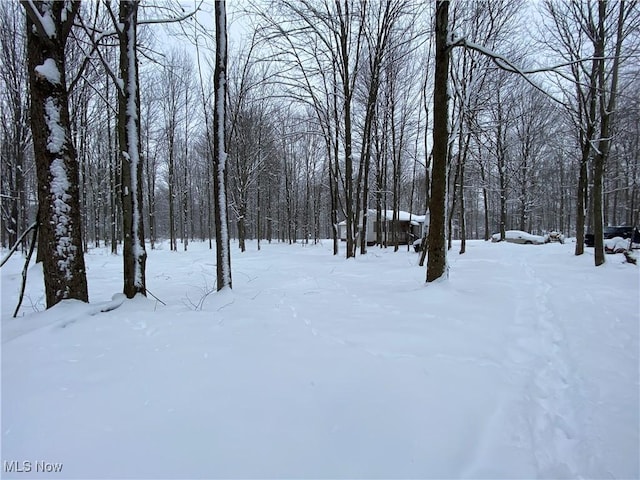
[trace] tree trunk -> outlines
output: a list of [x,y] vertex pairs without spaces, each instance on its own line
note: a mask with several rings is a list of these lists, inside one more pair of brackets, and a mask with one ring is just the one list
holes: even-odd
[[[147,190],[147,198],[149,213],[149,237],[151,249],[155,248],[156,233],[155,218],[155,183],[154,179],[155,175],[155,168],[151,168],[149,161],[147,157],[146,168],[146,175],[148,187]],[[147,155],[149,151],[147,147]]]
[[129,299],[139,293],[146,296],[146,285],[145,276],[146,256],[143,218],[142,159],[140,153],[140,109],[138,68],[136,42],[137,38],[137,13],[139,0],[121,0],[119,13],[120,33],[120,74],[123,81],[123,87],[119,89],[118,132],[119,148],[121,160],[121,186],[124,242],[123,244],[124,280],[124,293]]
[[461,245],[460,254],[464,254],[466,250],[466,237],[467,239],[466,224],[465,197],[464,193],[465,179],[464,180],[465,170],[471,138],[471,133],[468,133],[465,139],[463,154],[461,159],[459,177],[459,191],[460,213],[460,231]]
[[174,206],[175,188],[175,170],[174,147],[174,123],[169,128],[168,139],[169,143],[168,152],[168,185],[169,219],[170,249],[172,251],[177,251],[177,241],[175,229],[175,210]]
[[[447,219],[447,250],[450,250],[452,247],[453,229],[453,217],[455,213],[456,209],[457,200],[458,192],[458,187],[461,163],[461,152],[459,149],[457,156],[455,168],[455,172],[453,182],[452,194],[451,205],[448,212]],[[460,140],[458,143],[458,148],[461,148]]]
[[349,23],[351,19],[347,1],[345,4],[345,12],[341,10],[339,2],[336,1],[340,25],[339,42],[341,53],[341,78],[344,102],[343,110],[344,132],[344,162],[345,170],[344,179],[345,189],[344,193],[346,218],[346,258],[350,258],[355,256],[358,229],[357,218],[360,212],[354,212],[353,171],[352,138],[353,137],[351,108],[352,110],[351,69],[349,50]]
[[227,38],[226,1],[215,1],[215,10],[216,54],[214,76],[214,160],[213,171],[214,179],[216,248],[217,272],[217,291],[226,287],[232,288],[229,236],[227,215],[226,164],[227,155],[225,141],[226,99],[227,85],[226,81],[227,59]]
[[592,141],[595,130],[597,103],[597,72],[599,63],[599,59],[595,58],[592,62],[588,95],[589,99],[585,130],[581,135],[581,145],[582,149],[579,170],[576,210],[576,242],[575,255],[582,255],[584,252],[584,246],[586,215],[586,208],[588,197],[588,170],[589,160],[592,149]]
[[489,228],[489,217],[488,194],[487,181],[485,171],[484,164],[480,162],[480,169],[482,184],[483,199],[484,221],[484,240],[488,241],[490,237]]
[[450,54],[447,43],[448,29],[448,16],[449,0],[438,0],[436,5],[435,24],[436,49],[434,90],[433,161],[433,168],[430,203],[430,220],[428,244],[428,256],[426,282],[432,282],[445,275],[447,266],[445,236],[447,167],[449,133],[448,128],[448,75]]
[[[432,158],[428,152],[428,137],[425,133],[424,138],[425,171],[425,219],[422,232],[423,236],[421,244],[421,253],[419,262],[419,266],[423,268],[425,261],[428,248],[428,231],[430,220],[430,207],[431,185],[431,166]],[[427,83],[426,77],[422,89],[423,105],[425,112],[425,130],[428,126],[428,97],[425,92]]]
[[188,151],[186,145],[189,145],[185,137],[185,154],[183,166],[183,171],[181,203],[181,218],[182,228],[181,235],[182,233],[183,250],[188,251],[189,235],[190,234],[189,227],[189,202],[190,194],[188,172],[187,159]]
[[38,183],[38,221],[40,233],[38,246],[43,262],[46,303],[48,309],[64,299],[76,299],[87,302],[88,294],[83,249],[80,209],[79,174],[76,152],[71,140],[65,65],[65,46],[68,35],[80,5],[78,1],[71,2],[69,11],[66,2],[25,1],[23,5],[27,14],[27,59],[31,100],[31,123]]
[[505,167],[505,153],[499,150],[498,155],[499,186],[500,200],[500,240],[504,242],[506,235],[507,211],[506,207],[507,193],[507,189]]
[[[110,189],[109,187],[110,226],[109,224],[111,255],[117,255],[118,233],[117,229],[118,217],[117,212],[118,208],[118,204],[117,200],[120,189],[118,180],[117,167],[118,157],[115,137],[112,139],[112,117],[108,112],[107,120],[108,163]],[[106,82],[105,101],[108,105],[110,101],[110,88],[108,82]]]
[[[594,57],[599,58],[598,79],[600,111],[601,120],[600,137],[598,144],[598,150],[594,160],[593,214],[594,220],[594,235],[595,239],[594,246],[595,250],[594,254],[595,266],[605,264],[603,227],[604,223],[603,212],[603,194],[602,187],[605,165],[609,155],[611,140],[611,125],[616,107],[619,64],[623,38],[623,29],[625,14],[625,0],[620,0],[619,5],[619,12],[616,37],[615,53],[611,70],[611,85],[605,85],[605,63],[604,59],[605,45],[605,21],[607,5],[606,0],[602,0],[598,3],[599,11],[598,40]],[[609,96],[608,102],[605,95],[608,90]]]

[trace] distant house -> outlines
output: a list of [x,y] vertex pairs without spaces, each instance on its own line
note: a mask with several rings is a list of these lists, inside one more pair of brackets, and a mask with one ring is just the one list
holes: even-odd
[[[421,237],[425,216],[413,214],[405,211],[398,211],[396,221],[393,220],[393,210],[383,210],[381,213],[381,223],[382,241],[391,244],[394,242],[394,230],[396,233],[398,244],[406,245]],[[367,215],[367,220],[366,237],[368,245],[374,245],[377,240],[377,211],[374,209],[369,209]],[[346,220],[338,223],[338,231],[340,240],[346,241]],[[358,235],[362,232],[362,212],[359,218]]]

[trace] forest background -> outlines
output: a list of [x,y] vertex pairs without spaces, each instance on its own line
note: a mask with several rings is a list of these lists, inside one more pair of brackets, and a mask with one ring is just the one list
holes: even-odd
[[[53,268],[78,260],[77,251],[106,245],[125,256],[125,294],[144,293],[144,250],[168,238],[171,250],[188,249],[192,240],[212,242],[223,234],[235,238],[240,251],[245,251],[245,240],[296,242],[332,238],[338,253],[337,222],[347,219],[347,258],[368,249],[357,229],[371,208],[378,219],[385,210],[404,210],[442,220],[442,241],[477,239],[513,228],[538,233],[556,229],[576,238],[576,254],[582,253],[584,231],[601,232],[604,224],[640,224],[640,153],[639,10],[636,2],[415,1],[313,0],[229,3],[229,27],[212,19],[226,19],[225,3],[123,2],[0,2],[1,42],[0,94],[2,173],[2,246],[29,248],[29,225],[55,225],[49,234],[64,242],[72,236],[60,231],[60,200],[79,216],[67,226],[77,228],[77,245],[47,243],[41,227],[38,253],[46,260],[49,251]],[[51,113],[45,95],[35,102],[33,86],[45,83],[66,97],[69,124],[59,151],[52,152]],[[78,174],[69,176],[76,204],[54,189],[59,153]],[[439,51],[446,60],[447,104],[443,118],[434,102]],[[60,287],[64,279],[47,294],[48,307],[63,298],[83,298],[82,287]],[[217,218],[216,171],[224,154],[224,219]],[[216,91],[224,103],[222,149],[215,143]],[[139,122],[133,138],[124,132],[130,117]],[[434,137],[434,124],[444,119],[447,134]],[[378,230],[379,246],[398,246],[399,238],[387,242]],[[50,156],[38,160],[38,136]],[[446,151],[436,152],[434,138],[446,139]],[[601,243],[596,245],[596,264],[604,262]],[[39,205],[53,208],[36,222]],[[435,213],[433,195],[439,196],[443,209]],[[225,53],[223,77],[218,77],[221,53]],[[44,43],[30,50],[30,35]],[[57,65],[53,75],[46,67],[50,58]],[[49,17],[57,30],[53,37],[47,28]],[[139,161],[130,162],[132,149],[139,150]],[[225,79],[222,96],[215,79]],[[40,99],[40,119],[33,117]]]

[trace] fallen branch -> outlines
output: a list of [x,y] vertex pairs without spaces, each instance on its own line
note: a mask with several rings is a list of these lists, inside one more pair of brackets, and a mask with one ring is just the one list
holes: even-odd
[[[34,223],[27,231],[33,229],[32,239],[30,247],[25,262],[22,272],[22,281],[20,293],[18,302],[12,318],[16,318],[22,303],[26,286],[27,276],[29,263],[33,253],[35,246],[37,238],[38,228],[38,224]],[[24,236],[24,234],[14,247],[15,248]]]

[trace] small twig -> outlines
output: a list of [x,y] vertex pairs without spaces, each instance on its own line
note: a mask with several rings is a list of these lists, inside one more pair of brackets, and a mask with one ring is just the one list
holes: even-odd
[[251,300],[255,300],[262,292],[261,290],[259,291],[252,297],[251,296]]
[[[231,300],[233,301],[226,303],[228,304],[223,305],[216,310],[219,311],[231,305],[235,302],[235,299]],[[225,318],[223,317],[222,317],[218,320],[218,324],[221,325],[224,323]]]
[[247,278],[247,283],[250,283],[258,278],[257,276],[253,277],[241,271],[238,271],[235,273],[243,275]]
[[204,304],[208,296],[216,291],[216,281],[214,280],[213,288],[208,285],[207,277],[203,272],[204,285],[203,287],[192,285],[192,287],[196,288],[200,291],[201,295],[200,299],[197,303],[191,300],[187,292],[186,296],[186,300],[189,305],[186,304],[183,298],[183,304],[188,307],[196,311],[202,310]]
[[159,302],[166,306],[167,304],[154,295],[152,292],[151,293],[147,287],[146,292]]
[[219,311],[220,311],[225,308],[235,303],[235,299],[223,305],[216,310]]

